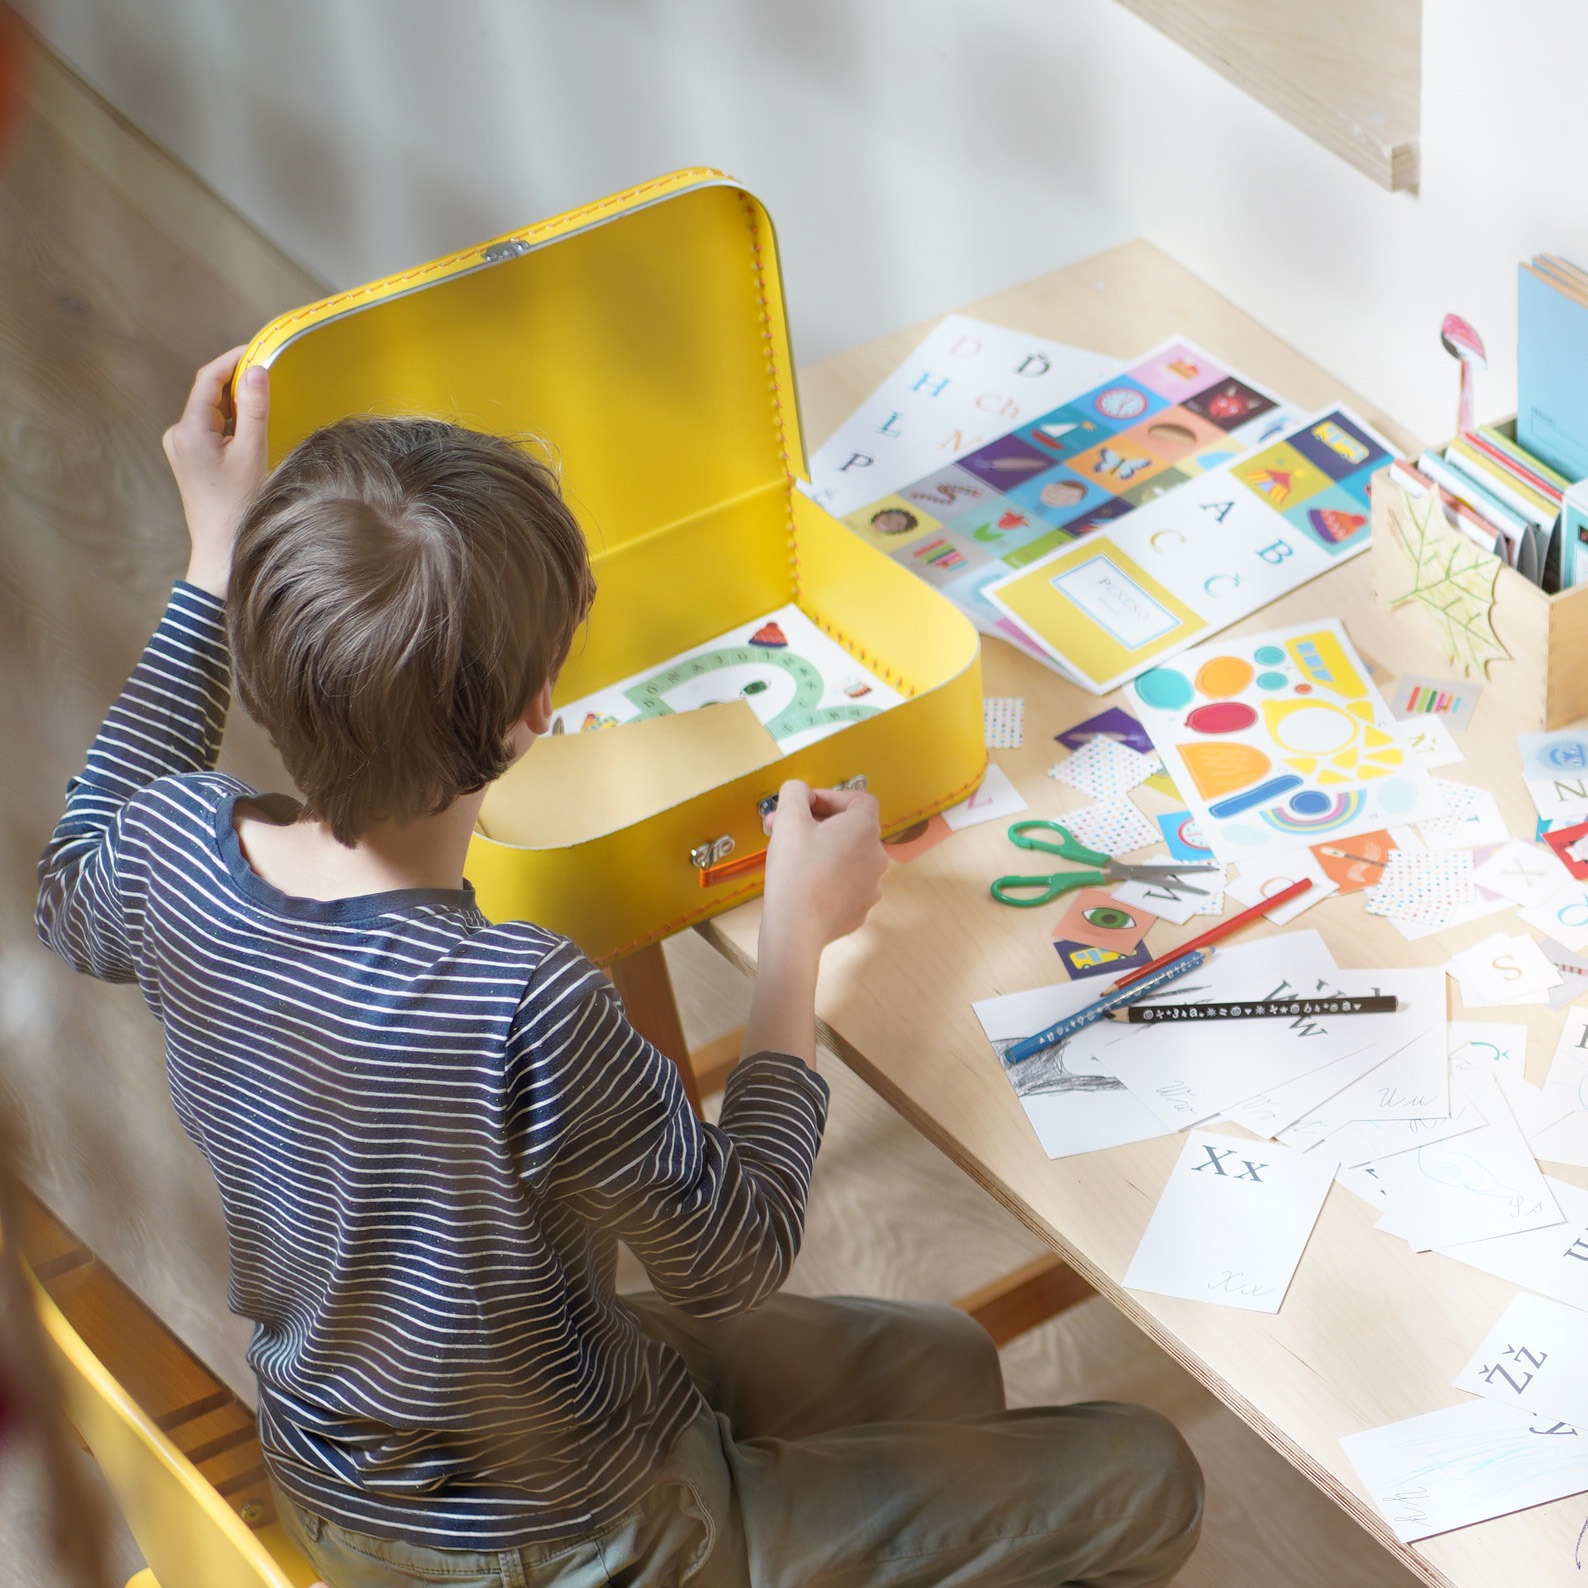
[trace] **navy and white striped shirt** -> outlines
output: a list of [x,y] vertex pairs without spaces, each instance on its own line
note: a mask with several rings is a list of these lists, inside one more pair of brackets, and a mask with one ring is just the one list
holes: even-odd
[[759,1054],[732,1073],[718,1129],[694,1119],[671,1063],[631,1028],[608,981],[566,940],[526,922],[487,923],[469,890],[414,889],[328,902],[286,896],[251,871],[232,825],[234,803],[254,791],[214,770],[230,696],[230,673],[221,603],[183,583],[93,746],[41,863],[40,934],[69,964],[109,981],[136,981],[163,1028],[176,1113],[217,1177],[230,1244],[230,1307],[255,1323],[249,1359],[258,1379],[261,1440],[274,1480],[298,1502],[353,1529],[443,1547],[492,1549],[589,1533],[630,1506],[702,1402],[677,1355],[641,1333],[613,1291],[617,1239],[630,1245],[663,1298],[697,1316],[752,1308],[782,1283],[800,1241],[808,1183],[825,1120],[826,1085],[796,1058]]

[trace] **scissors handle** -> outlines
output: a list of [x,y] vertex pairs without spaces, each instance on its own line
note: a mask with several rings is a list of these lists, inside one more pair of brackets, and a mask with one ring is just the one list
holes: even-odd
[[[1008,830],[1008,837],[1020,848],[1050,853],[1066,859],[1097,867],[1106,867],[1113,857],[1083,845],[1063,825],[1044,819],[1029,819],[1012,824]],[[1058,839],[1057,843],[1035,836],[1039,833],[1051,834]]]
[[1076,871],[1043,876],[1028,876],[1008,875],[995,879],[991,885],[991,894],[999,903],[1019,907],[1034,907],[1051,902],[1066,893],[1082,888],[1103,885],[1107,879],[1101,871]]

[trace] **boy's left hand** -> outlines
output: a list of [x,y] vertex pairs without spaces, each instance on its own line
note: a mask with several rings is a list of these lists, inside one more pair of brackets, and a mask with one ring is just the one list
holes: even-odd
[[163,434],[163,446],[181,495],[193,550],[185,579],[219,597],[226,596],[236,529],[266,473],[266,424],[268,413],[268,381],[264,369],[255,365],[246,372],[236,394],[235,408],[227,387],[244,349],[238,346],[199,369],[181,418]]

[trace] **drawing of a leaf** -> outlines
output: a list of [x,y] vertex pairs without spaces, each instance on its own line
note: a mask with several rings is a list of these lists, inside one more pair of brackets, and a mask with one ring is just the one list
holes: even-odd
[[1490,662],[1510,656],[1492,628],[1492,613],[1500,560],[1468,540],[1447,523],[1432,491],[1418,498],[1401,492],[1404,516],[1391,509],[1391,527],[1410,567],[1411,587],[1390,603],[1393,608],[1416,601],[1437,627],[1449,662],[1461,666],[1465,676],[1486,674]]

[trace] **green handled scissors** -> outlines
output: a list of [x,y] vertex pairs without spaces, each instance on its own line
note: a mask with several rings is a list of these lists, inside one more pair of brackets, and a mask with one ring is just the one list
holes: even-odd
[[1216,865],[1205,863],[1126,865],[1082,844],[1061,824],[1036,818],[1015,823],[1008,828],[1008,836],[1019,848],[1051,854],[1095,869],[1030,876],[1005,875],[991,883],[991,894],[999,903],[1019,907],[1036,907],[1074,890],[1128,880],[1163,885],[1178,893],[1202,895],[1207,891],[1180,881],[1182,874],[1218,870]]

